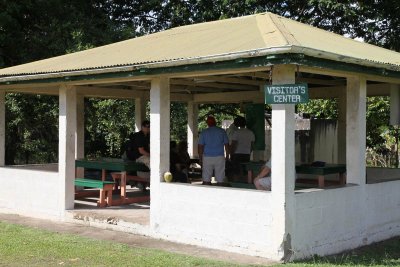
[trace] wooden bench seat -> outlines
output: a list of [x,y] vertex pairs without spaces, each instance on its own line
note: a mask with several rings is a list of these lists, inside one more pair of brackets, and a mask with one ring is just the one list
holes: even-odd
[[[146,187],[150,185],[150,179],[136,175],[126,175],[126,182],[128,185],[129,181],[132,181],[143,184],[142,185],[145,192]],[[121,179],[122,173],[118,172],[112,172],[111,175],[115,183],[115,185],[117,185],[119,180]]]
[[[112,204],[112,191],[115,183],[111,181],[104,181],[91,179],[83,178],[76,178],[74,182],[76,186],[80,186],[92,188],[96,188],[100,189],[100,195],[98,203],[98,206],[103,207],[107,205],[111,206]],[[79,192],[77,192],[78,197],[79,196]]]

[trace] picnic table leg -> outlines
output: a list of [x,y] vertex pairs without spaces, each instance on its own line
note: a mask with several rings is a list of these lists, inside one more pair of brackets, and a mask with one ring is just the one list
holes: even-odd
[[248,184],[252,184],[253,182],[253,174],[252,170],[248,170],[247,176],[247,180]]
[[319,188],[323,188],[324,186],[324,176],[323,175],[319,175],[318,178],[318,186]]
[[113,185],[108,185],[104,188],[107,190],[107,204],[108,206],[112,206],[112,199]]
[[102,176],[101,177],[102,181],[105,181],[106,175],[106,170],[104,169],[102,169]]
[[125,171],[121,173],[120,185],[121,191],[121,198],[122,204],[126,198],[126,171]]
[[341,172],[343,173],[339,173],[339,181],[340,185],[345,185],[346,183],[346,177],[345,173]]
[[106,205],[105,195],[105,191],[104,189],[100,189],[100,198],[98,203],[99,207],[105,207]]

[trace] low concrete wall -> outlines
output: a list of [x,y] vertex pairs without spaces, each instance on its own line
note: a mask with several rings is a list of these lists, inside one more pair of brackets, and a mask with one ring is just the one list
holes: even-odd
[[295,258],[300,258],[309,257],[315,254],[321,255],[325,255],[337,253],[386,239],[395,236],[400,235],[400,194],[398,194],[400,187],[400,180],[391,182],[367,185],[363,186],[349,185],[343,188],[316,191],[296,194],[296,226],[294,232],[293,243],[293,247],[295,251]]
[[58,198],[57,194],[59,186],[58,185],[58,177],[57,166],[51,165],[34,165],[30,166],[0,167],[0,212],[7,213],[12,213],[34,217],[47,218],[61,218],[63,212],[58,211]]
[[270,250],[272,213],[271,193],[267,192],[252,190],[190,185],[170,183],[162,183],[160,187],[160,196],[159,200],[152,198],[151,211],[156,214],[156,221],[152,223],[156,236],[174,241],[234,252],[271,258],[273,254]]
[[367,183],[376,183],[389,181],[394,180],[400,180],[400,169],[398,168],[394,168],[374,167],[370,167],[366,168],[367,179]]

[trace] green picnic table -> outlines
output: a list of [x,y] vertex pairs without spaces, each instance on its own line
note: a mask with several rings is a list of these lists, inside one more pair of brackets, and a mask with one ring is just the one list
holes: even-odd
[[[316,175],[318,180],[318,187],[323,188],[325,185],[325,176],[331,174],[339,174],[339,184],[343,186],[346,182],[346,176],[345,178],[346,169],[346,164],[326,164],[322,167],[316,167],[309,164],[301,164],[296,166],[296,174],[307,174]],[[248,174],[248,183],[253,183],[254,174],[259,173],[260,168],[265,165],[265,162],[259,161],[257,162],[253,161],[249,161],[251,162],[241,163],[244,167]]]
[[101,180],[105,182],[106,171],[112,171],[121,172],[118,176],[120,179],[120,187],[121,191],[119,200],[113,200],[112,205],[130,204],[130,203],[150,201],[150,196],[130,197],[128,198],[126,194],[126,190],[127,172],[135,172],[140,171],[145,172],[149,172],[149,169],[144,164],[131,161],[126,161],[119,159],[104,158],[102,159],[97,159],[93,160],[89,159],[77,159],[75,162],[75,167],[77,168],[82,167],[80,168],[96,169],[102,171]]

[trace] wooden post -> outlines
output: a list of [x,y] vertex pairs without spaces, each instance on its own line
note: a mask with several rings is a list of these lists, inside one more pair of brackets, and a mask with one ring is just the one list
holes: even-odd
[[67,209],[72,209],[74,206],[74,190],[75,168],[75,138],[77,131],[76,123],[77,119],[76,113],[77,109],[77,103],[76,88],[63,85],[59,87],[59,167],[59,200],[60,214]]
[[346,120],[347,124],[346,131],[346,153],[347,181],[348,183],[365,184],[366,172],[365,152],[366,150],[366,79],[363,77],[351,77],[347,79],[347,111]]
[[150,224],[153,229],[155,228],[157,213],[161,209],[157,208],[161,205],[159,196],[160,192],[160,184],[163,179],[163,174],[169,170],[170,146],[170,86],[168,78],[163,77],[161,78],[155,78],[151,81],[150,100],[150,121],[151,125],[150,132],[150,165],[151,193]]
[[347,96],[346,89],[344,86],[344,88],[340,90],[340,95],[338,101],[338,116],[337,137],[338,150],[337,153],[337,163],[345,164],[346,162],[346,118]]
[[141,129],[141,125],[142,121],[144,121],[146,117],[146,101],[142,98],[135,98],[135,129],[136,131],[140,131]]
[[[85,142],[84,133],[84,96],[82,95],[77,95],[77,110],[76,114],[77,118],[76,123],[77,131],[76,129],[75,146],[75,157],[76,159],[80,159],[84,158],[84,146]],[[76,172],[77,177],[84,178],[84,168],[77,168],[77,174]]]
[[[291,234],[293,234],[295,212],[294,205],[295,164],[295,137],[294,132],[295,126],[294,111],[294,104],[272,104],[272,139],[271,156],[272,182],[272,196],[273,200],[272,213],[273,218],[272,221],[273,234],[272,239],[273,245],[277,252],[277,257],[284,261],[290,260],[293,254],[291,247]],[[272,72],[272,80],[273,84],[295,84],[295,65],[274,65]]]
[[192,157],[198,156],[198,125],[198,104],[195,103],[191,101],[192,102],[188,102],[188,109],[187,107],[188,113],[187,135],[188,145],[188,152],[191,158]]

